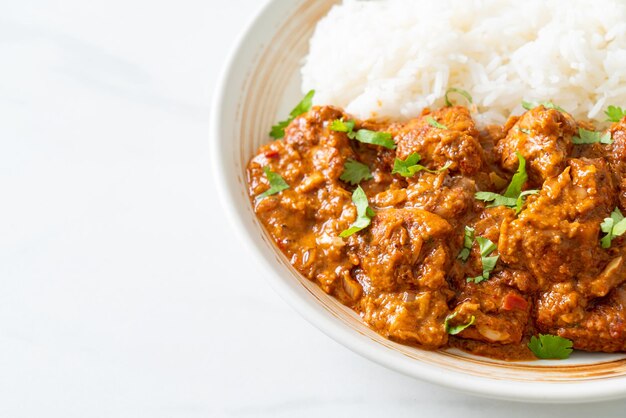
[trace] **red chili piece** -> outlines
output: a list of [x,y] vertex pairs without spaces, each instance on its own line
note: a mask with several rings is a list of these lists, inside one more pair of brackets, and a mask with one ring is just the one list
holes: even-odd
[[509,293],[504,297],[503,302],[503,310],[513,310],[517,309],[522,311],[526,310],[528,304],[526,300],[520,296],[514,293]]

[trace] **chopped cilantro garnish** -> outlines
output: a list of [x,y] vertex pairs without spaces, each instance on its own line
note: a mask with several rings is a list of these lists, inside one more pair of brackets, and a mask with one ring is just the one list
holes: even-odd
[[543,334],[539,334],[538,337],[532,336],[528,345],[529,349],[534,353],[536,357],[543,359],[567,359],[573,351],[573,342],[570,340],[559,336]]
[[263,170],[268,181],[270,186],[270,188],[256,197],[256,200],[260,200],[271,195],[273,195],[289,188],[289,185],[285,181],[279,174],[274,172],[270,170],[269,166],[264,166]]
[[481,254],[482,258],[483,257],[488,255],[497,249],[497,245],[490,240],[486,238],[482,237],[478,236],[480,237],[476,237],[476,241],[479,243],[479,247]]
[[467,282],[479,283],[489,278],[490,274],[493,270],[500,256],[488,256],[498,248],[493,242],[486,238],[480,236],[475,238],[479,245],[483,270],[482,275],[475,277],[471,278],[467,278]]
[[547,109],[554,109],[562,112],[566,111],[562,108],[549,101],[543,102],[532,102],[522,101],[522,107],[527,110],[530,110],[540,105],[542,105]]
[[533,195],[540,192],[537,190],[528,190],[520,193],[520,195],[516,198],[512,198],[500,195],[496,193],[490,192],[479,192],[475,193],[475,199],[487,202],[492,202],[488,207],[504,206],[512,208],[515,208],[517,215],[522,209],[525,201],[525,197],[529,195]]
[[428,124],[434,127],[441,129],[447,130],[448,128],[448,127],[436,121],[432,116],[428,116],[427,119]]
[[373,178],[370,170],[368,166],[355,160],[349,159],[344,165],[344,169],[340,177],[340,179],[351,184],[356,185],[364,180],[368,180]]
[[463,248],[460,252],[457,258],[462,260],[464,263],[468,259],[474,241],[475,233],[475,229],[465,225],[464,234],[464,241]]
[[362,188],[358,186],[353,193],[352,198],[353,203],[357,206],[357,217],[353,224],[346,230],[340,233],[340,237],[345,238],[353,234],[362,230],[371,224],[371,219],[376,213],[369,207],[367,197]]
[[312,101],[315,91],[311,89],[305,96],[296,106],[290,113],[288,119],[279,122],[271,128],[270,136],[275,139],[279,139],[284,137],[285,132],[285,128],[296,118],[304,113],[308,112],[312,106]]
[[355,139],[360,142],[365,143],[382,146],[389,149],[395,149],[396,147],[391,134],[386,132],[381,132],[364,129],[359,129],[355,134],[354,130],[355,122],[351,120],[346,121],[340,120],[333,120],[330,125],[330,129],[339,132],[345,132],[350,139]]
[[487,207],[504,206],[511,207],[515,207],[516,203],[516,199],[503,196],[497,193],[491,192],[475,192],[475,198],[482,201],[487,202],[493,202]]
[[437,173],[445,170],[450,167],[451,163],[449,162],[440,169],[436,170],[431,170],[422,165],[417,163],[421,160],[421,156],[417,153],[412,153],[404,160],[396,158],[394,161],[394,166],[391,174],[398,174],[404,177],[411,177],[420,171],[426,171],[430,173]]
[[487,202],[493,202],[487,207],[502,206],[512,207],[516,209],[516,213],[520,212],[523,206],[526,196],[538,193],[538,190],[530,190],[522,192],[521,190],[528,178],[526,171],[526,162],[524,158],[520,153],[516,151],[516,154],[518,158],[518,168],[504,194],[505,195],[489,192],[479,192],[475,193],[475,199]]
[[590,144],[595,143],[608,144],[612,144],[613,140],[612,140],[610,132],[603,133],[592,131],[581,128],[579,128],[579,136],[574,136],[571,141],[575,144]]
[[478,276],[473,279],[474,283],[479,283],[489,278],[490,274],[495,267],[499,258],[499,254],[498,256],[485,257],[481,257],[483,266],[483,272],[482,276]]
[[404,177],[410,177],[414,175],[425,168],[421,165],[417,164],[421,159],[420,154],[416,153],[412,153],[404,160],[398,159],[400,158],[395,158],[393,167],[392,174],[399,174]]
[[448,334],[452,335],[456,335],[475,323],[475,316],[472,315],[468,323],[454,326],[450,326],[450,321],[457,316],[458,312],[448,315],[445,319],[444,324],[445,330]]
[[270,135],[272,138],[277,139],[283,138],[285,134],[285,129],[289,124],[291,122],[291,118],[286,120],[282,121],[279,122],[271,128]]
[[607,116],[607,120],[605,121],[615,122],[619,122],[625,115],[626,117],[626,110],[622,109],[621,107],[609,105],[605,113]]
[[518,158],[518,168],[505,192],[504,196],[507,197],[517,198],[520,194],[523,186],[526,182],[528,178],[526,171],[526,160],[520,153],[516,151],[516,154]]
[[610,248],[612,240],[619,236],[623,235],[626,231],[626,220],[617,207],[614,210],[608,218],[605,218],[601,225],[601,230],[606,234],[601,240],[602,248]]
[[337,119],[338,120],[333,120],[330,124],[330,129],[334,131],[347,133],[350,138],[354,140],[354,134],[353,130],[355,125],[355,121],[351,120],[345,121]]
[[449,99],[449,97],[448,97],[450,93],[457,93],[461,95],[467,99],[470,104],[474,103],[473,102],[471,95],[466,91],[462,89],[453,87],[450,87],[446,92],[444,97],[446,105],[448,107],[453,105],[453,104]]
[[370,144],[382,146],[389,149],[395,149],[396,147],[391,134],[386,132],[381,132],[373,131],[365,129],[361,129],[357,131],[355,139],[360,142]]

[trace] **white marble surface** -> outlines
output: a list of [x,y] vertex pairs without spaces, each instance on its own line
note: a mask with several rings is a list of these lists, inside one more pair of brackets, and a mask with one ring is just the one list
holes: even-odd
[[253,0],[184,0],[178,1],[116,0],[4,0],[0,4],[0,272],[0,418],[13,417],[287,417],[304,416],[479,417],[580,416],[623,417],[626,401],[576,406],[540,406],[491,401],[458,394],[396,374],[355,355],[310,326],[273,293],[232,237],[216,199],[208,161],[208,106],[219,68],[237,33],[261,3]]

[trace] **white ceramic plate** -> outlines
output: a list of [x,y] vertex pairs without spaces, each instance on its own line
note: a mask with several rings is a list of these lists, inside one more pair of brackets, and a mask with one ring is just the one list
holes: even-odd
[[212,163],[225,211],[248,250],[246,254],[255,258],[264,269],[264,275],[279,294],[307,319],[328,335],[363,356],[407,375],[473,394],[522,401],[551,402],[586,402],[626,397],[626,356],[575,352],[569,360],[510,363],[474,356],[455,350],[427,351],[398,344],[385,339],[366,327],[355,313],[324,293],[313,283],[299,275],[275,246],[256,219],[246,192],[245,165],[259,145],[268,141],[268,130],[275,121],[282,119],[302,96],[299,87],[299,67],[308,47],[308,42],[316,23],[337,0],[273,0],[263,8],[239,40],[223,72],[212,107],[211,126],[211,151]]

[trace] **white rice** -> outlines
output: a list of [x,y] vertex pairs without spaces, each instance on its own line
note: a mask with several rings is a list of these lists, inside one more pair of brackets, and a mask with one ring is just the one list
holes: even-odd
[[[450,87],[462,88],[470,93],[474,101],[477,120],[481,123],[503,123],[511,113],[521,113],[521,101],[552,101],[579,119],[605,120],[604,111],[608,105],[626,106],[626,0],[520,0],[394,0],[372,1],[345,0],[319,22],[310,43],[310,52],[302,68],[303,90],[316,89],[315,104],[337,104],[359,118],[386,118],[403,119],[416,116],[426,107],[444,106],[444,93]],[[454,95],[455,102],[465,103],[461,96]]]

